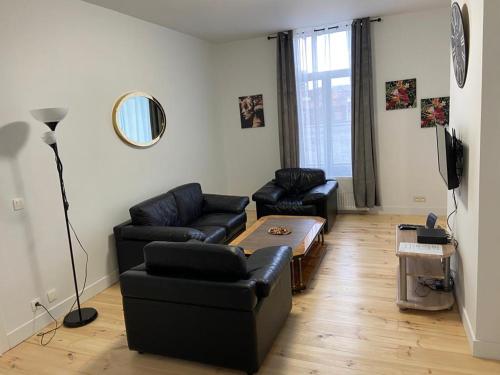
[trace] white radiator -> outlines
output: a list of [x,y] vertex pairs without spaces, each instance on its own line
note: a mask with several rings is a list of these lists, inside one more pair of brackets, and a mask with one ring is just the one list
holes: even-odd
[[338,205],[338,211],[368,211],[368,208],[356,208],[354,198],[352,180],[351,178],[338,178],[337,181],[339,184],[339,188],[337,193]]
[[337,197],[338,201],[338,209],[342,211],[348,211],[357,210],[356,206],[355,205],[354,196],[353,192],[347,191],[343,191],[339,188]]

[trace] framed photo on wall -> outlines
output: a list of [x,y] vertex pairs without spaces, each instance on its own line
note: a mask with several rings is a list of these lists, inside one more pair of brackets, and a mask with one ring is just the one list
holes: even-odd
[[386,82],[386,110],[391,110],[412,108],[416,108],[416,100],[417,96],[416,91],[416,79],[408,79],[404,80],[391,81]]
[[265,125],[263,102],[263,94],[254,95],[244,96],[239,97],[239,106],[241,126],[242,129],[249,128],[255,128],[264,127]]
[[449,97],[438,97],[434,98],[429,98],[421,99],[421,128],[433,127],[437,125],[446,126],[449,122]]

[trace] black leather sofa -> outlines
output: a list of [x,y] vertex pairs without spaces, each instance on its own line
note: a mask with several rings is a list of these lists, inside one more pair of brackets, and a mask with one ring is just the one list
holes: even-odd
[[326,180],[324,171],[320,169],[291,168],[277,170],[275,173],[275,179],[269,182],[252,195],[252,199],[256,202],[257,214],[258,218],[269,215],[321,216],[327,220],[325,227],[328,232],[333,225],[337,212],[337,195],[338,183],[334,180]]
[[131,220],[114,227],[114,234],[117,252],[119,271],[121,273],[143,262],[143,249],[145,245],[153,241],[164,241],[183,242],[193,239],[210,243],[227,243],[246,229],[247,218],[245,208],[249,202],[248,197],[231,196],[202,193],[200,183],[190,183],[173,189],[163,194],[139,203],[129,209]]
[[291,248],[286,246],[263,248],[247,258],[240,248],[223,245],[201,243],[193,240],[185,243],[153,242],[144,247],[145,262],[120,275],[120,281],[128,345],[130,349],[140,352],[164,355],[242,370],[250,374],[257,372],[291,310],[292,304],[290,270]]

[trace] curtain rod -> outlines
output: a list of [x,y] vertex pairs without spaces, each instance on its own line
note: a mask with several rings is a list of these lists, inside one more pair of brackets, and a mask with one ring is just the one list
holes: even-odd
[[[327,30],[337,29],[339,28],[338,24],[337,26],[334,26],[326,28],[314,29],[314,32],[317,32]],[[383,18],[379,17],[378,18],[370,19],[370,22],[381,22]],[[277,34],[272,34],[274,35],[268,35],[267,38],[268,40],[275,39],[277,38]],[[284,33],[287,34],[286,30]]]

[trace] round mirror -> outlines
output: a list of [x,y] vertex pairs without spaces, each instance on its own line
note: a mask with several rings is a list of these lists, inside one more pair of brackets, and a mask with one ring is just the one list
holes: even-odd
[[165,131],[166,125],[166,120],[164,111],[160,103],[153,97],[145,93],[139,92],[133,92],[121,96],[117,101],[113,109],[113,123],[115,130],[120,138],[125,142],[136,147],[148,147],[159,141]]

